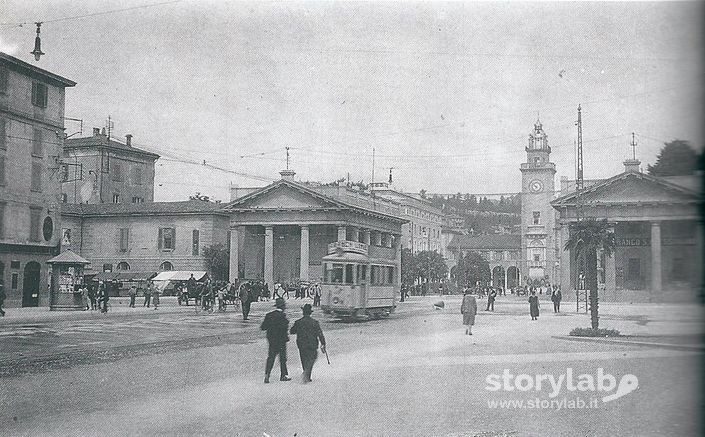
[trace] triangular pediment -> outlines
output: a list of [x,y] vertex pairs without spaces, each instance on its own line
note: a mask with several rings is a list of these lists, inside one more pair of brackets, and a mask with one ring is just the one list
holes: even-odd
[[[583,200],[586,204],[595,203],[615,204],[624,203],[659,203],[690,202],[697,199],[697,194],[683,187],[671,183],[660,178],[640,173],[630,173],[621,174],[585,189],[583,193]],[[574,192],[553,201],[554,206],[561,204],[565,205],[576,204],[576,193]]]
[[268,186],[230,204],[227,209],[304,209],[331,208],[340,207],[336,203],[316,193],[298,186],[298,184],[285,183],[280,181]]

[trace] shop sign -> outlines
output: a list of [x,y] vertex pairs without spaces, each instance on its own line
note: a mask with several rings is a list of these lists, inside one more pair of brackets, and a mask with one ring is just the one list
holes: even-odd
[[650,246],[650,238],[631,237],[629,238],[616,238],[616,246],[621,247],[631,247]]

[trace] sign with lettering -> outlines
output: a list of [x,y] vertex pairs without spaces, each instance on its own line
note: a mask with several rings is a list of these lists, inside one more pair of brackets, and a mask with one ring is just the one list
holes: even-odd
[[628,238],[616,238],[616,245],[619,247],[625,247],[646,246],[650,246],[650,238],[630,237]]
[[339,249],[346,252],[352,252],[361,254],[366,255],[368,254],[368,245],[365,243],[346,240],[344,241],[338,241],[328,244],[328,254],[334,253]]

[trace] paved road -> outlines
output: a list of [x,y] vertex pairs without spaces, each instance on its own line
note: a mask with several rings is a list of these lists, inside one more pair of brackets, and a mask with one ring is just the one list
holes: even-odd
[[[125,326],[163,328],[182,336],[204,334],[227,327],[232,338],[246,341],[204,342],[193,348],[158,350],[168,337],[150,347],[158,353],[140,354],[89,364],[74,361],[51,371],[26,373],[3,379],[0,389],[0,423],[8,424],[8,435],[207,435],[278,436],[396,435],[429,436],[512,435],[699,435],[696,421],[704,404],[699,393],[702,353],[653,347],[563,341],[552,337],[589,323],[585,315],[544,313],[536,323],[523,313],[523,303],[504,301],[501,313],[480,313],[473,337],[462,335],[457,298],[447,298],[446,310],[436,311],[431,308],[432,297],[410,302],[390,319],[352,324],[324,321],[333,365],[318,360],[312,385],[298,382],[262,384],[262,369],[266,346],[255,320],[247,326],[234,315],[203,316],[172,314],[106,323],[106,329],[119,337]],[[619,379],[628,373],[638,377],[638,389],[610,403],[601,403],[601,393],[562,391],[557,399],[598,398],[598,409],[532,409],[515,406],[491,408],[489,401],[549,400],[547,391],[489,392],[486,377],[507,370],[513,374],[564,376],[569,368],[576,374],[596,375],[599,368]],[[649,333],[692,334],[700,328],[697,309],[676,306],[604,307],[604,324],[618,326],[624,333]],[[298,376],[300,366],[293,344],[289,346],[291,375]],[[85,334],[71,327],[86,325],[78,321],[66,324],[66,339]]]

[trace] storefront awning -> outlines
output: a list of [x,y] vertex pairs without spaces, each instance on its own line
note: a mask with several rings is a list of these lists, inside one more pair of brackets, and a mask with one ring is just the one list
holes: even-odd
[[126,271],[117,271],[113,272],[104,272],[98,273],[93,280],[104,281],[130,282],[133,281],[145,281],[151,279],[158,274],[155,272],[148,272]]
[[207,272],[203,271],[166,271],[160,273],[151,279],[154,281],[186,281],[190,279],[191,275],[198,281],[202,280],[207,276]]

